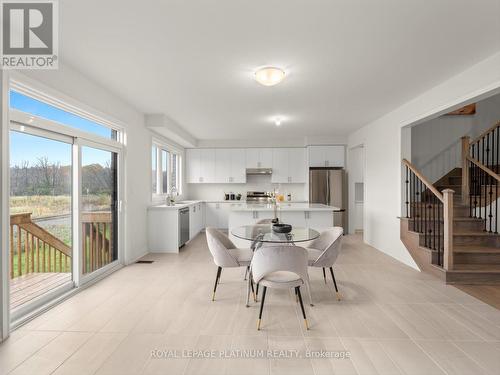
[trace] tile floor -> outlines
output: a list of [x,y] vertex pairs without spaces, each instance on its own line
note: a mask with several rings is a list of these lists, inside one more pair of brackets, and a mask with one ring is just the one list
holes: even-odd
[[[429,275],[420,273],[365,245],[355,236],[346,236],[343,250],[335,270],[343,300],[335,301],[332,283],[324,284],[321,270],[311,270],[314,307],[306,306],[311,329],[306,331],[292,292],[270,290],[267,296],[261,332],[256,330],[258,304],[245,308],[244,269],[224,270],[215,303],[210,300],[216,271],[202,234],[186,246],[179,255],[150,254],[145,258],[154,260],[153,264],[134,264],[113,274],[15,331],[7,341],[0,345],[0,374],[58,375],[99,374],[204,374],[382,374],[500,374],[500,311],[451,286],[446,285]],[[302,357],[249,359],[236,357],[201,359],[188,357],[194,350],[206,356],[246,350],[249,355],[258,350],[290,353],[285,350],[298,350]],[[306,358],[306,353],[321,353],[320,351],[349,358]],[[151,356],[154,349],[157,356],[177,353],[178,358],[163,359]]]

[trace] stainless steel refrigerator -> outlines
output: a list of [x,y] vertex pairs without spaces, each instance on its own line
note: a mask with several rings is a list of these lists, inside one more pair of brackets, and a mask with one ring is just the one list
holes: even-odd
[[309,199],[310,203],[319,203],[336,207],[340,210],[334,213],[334,226],[340,226],[344,228],[344,233],[348,232],[347,223],[347,184],[345,170],[341,168],[326,168],[321,167],[317,168],[310,168],[309,173]]

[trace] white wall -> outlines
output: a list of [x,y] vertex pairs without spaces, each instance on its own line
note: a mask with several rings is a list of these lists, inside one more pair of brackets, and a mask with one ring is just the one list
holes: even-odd
[[348,227],[351,234],[355,233],[356,230],[363,229],[363,203],[355,202],[355,183],[364,183],[365,164],[364,155],[364,147],[361,145],[349,149],[347,154],[348,158],[348,193],[349,223]]
[[[328,136],[318,137],[316,136],[292,139],[286,137],[286,125],[283,125],[284,137],[277,139],[266,139],[264,134],[256,134],[256,139],[221,140],[198,140],[197,147],[202,148],[236,148],[259,147],[305,147],[311,145],[345,145],[347,142],[347,136]],[[302,125],[307,127],[307,124]]]
[[127,218],[124,229],[126,234],[125,243],[125,262],[130,263],[147,252],[146,223],[146,210],[151,200],[151,155],[151,134],[145,127],[143,114],[129,104],[122,101],[104,88],[67,66],[60,66],[59,70],[51,71],[26,71],[24,74],[88,106],[117,119],[126,125],[126,161],[124,209]]
[[467,135],[474,138],[500,120],[500,95],[496,95],[478,102],[475,115],[465,116],[442,116],[418,125],[411,128],[411,138],[412,146],[411,161],[416,167],[420,169],[425,176],[434,182],[454,168],[461,166],[461,137]]
[[403,245],[400,240],[399,216],[401,215],[401,157],[408,151],[401,148],[401,135],[403,127],[428,120],[451,110],[459,108],[465,103],[475,98],[479,100],[500,92],[500,52],[492,56],[426,92],[409,102],[351,134],[348,141],[349,148],[363,143],[365,147],[366,168],[365,179],[365,207],[364,238],[366,242],[393,257],[413,267],[417,268],[415,263]]
[[271,191],[275,188],[284,193],[286,192],[292,194],[292,200],[297,201],[302,201],[306,200],[306,184],[271,184],[271,176],[263,176],[251,175],[247,177],[247,184],[188,184],[189,188],[189,199],[212,200],[224,200],[224,192],[230,192],[241,193],[244,199],[247,191]]

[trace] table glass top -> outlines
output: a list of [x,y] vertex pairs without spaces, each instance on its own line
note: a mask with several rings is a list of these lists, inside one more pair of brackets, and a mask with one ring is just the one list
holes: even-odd
[[285,234],[281,233],[277,233],[272,230],[272,225],[268,224],[262,224],[258,225],[249,225],[236,227],[231,230],[231,234],[238,238],[253,241],[279,243],[302,242],[314,240],[319,237],[319,232],[313,229],[304,227],[293,227],[290,233]]

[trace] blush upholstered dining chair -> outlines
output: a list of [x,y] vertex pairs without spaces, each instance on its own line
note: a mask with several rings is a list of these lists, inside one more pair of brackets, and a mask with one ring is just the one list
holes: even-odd
[[267,288],[276,288],[285,289],[294,288],[298,301],[299,301],[306,328],[309,329],[301,294],[300,287],[308,284],[308,275],[307,271],[308,263],[308,253],[306,249],[294,246],[270,246],[261,248],[255,252],[252,260],[250,276],[254,282],[263,286],[257,329],[260,330],[263,310],[266,296]]
[[340,252],[342,243],[343,233],[343,227],[332,227],[322,232],[318,238],[312,241],[307,248],[308,254],[308,262],[310,267],[317,267],[323,269],[323,276],[326,284],[326,274],[325,269],[329,267],[335,289],[337,299],[340,300],[340,296],[333,270],[333,266]]
[[239,267],[249,267],[252,259],[253,253],[251,249],[238,249],[225,234],[216,229],[211,227],[206,227],[206,236],[209,249],[213,257],[214,263],[218,266],[214,288],[213,290],[212,301],[215,300],[216,289],[221,277],[222,268]]

